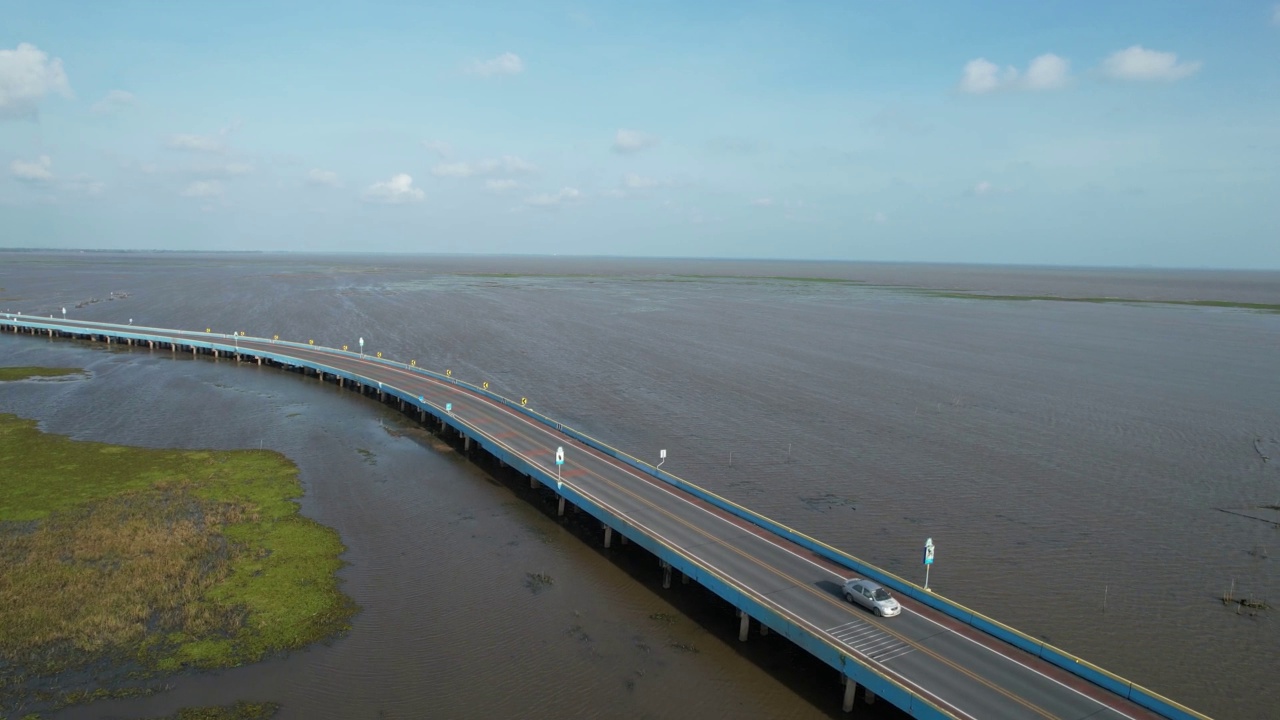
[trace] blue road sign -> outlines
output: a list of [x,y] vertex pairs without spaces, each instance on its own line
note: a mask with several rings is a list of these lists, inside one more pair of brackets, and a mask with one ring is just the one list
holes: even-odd
[[935,552],[933,543],[931,538],[928,538],[924,547],[923,564],[930,565],[934,563],[934,556]]

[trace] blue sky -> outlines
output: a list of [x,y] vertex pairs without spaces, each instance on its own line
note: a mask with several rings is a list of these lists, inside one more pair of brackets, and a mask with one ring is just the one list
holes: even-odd
[[1280,7],[1273,2],[1182,0],[992,2],[877,0],[827,2],[250,3],[2,1],[0,15],[0,247],[329,250],[784,258],[1044,264],[1280,268]]

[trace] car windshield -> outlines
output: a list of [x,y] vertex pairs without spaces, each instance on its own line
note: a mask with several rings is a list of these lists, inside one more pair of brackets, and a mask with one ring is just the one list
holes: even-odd
[[892,599],[892,597],[889,592],[882,588],[877,588],[874,592],[874,600],[879,601],[884,601]]

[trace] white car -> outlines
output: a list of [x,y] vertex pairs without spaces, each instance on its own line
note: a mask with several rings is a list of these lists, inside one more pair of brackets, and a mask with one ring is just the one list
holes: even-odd
[[843,593],[846,600],[864,607],[882,617],[890,617],[898,615],[901,611],[901,606],[888,590],[873,581],[857,578],[853,578],[846,581],[843,588]]

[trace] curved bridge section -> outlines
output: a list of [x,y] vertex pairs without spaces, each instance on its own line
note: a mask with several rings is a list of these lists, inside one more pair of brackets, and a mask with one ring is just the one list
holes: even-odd
[[[509,399],[451,377],[402,363],[349,351],[261,338],[0,314],[0,330],[52,337],[73,337],[167,351],[213,355],[302,371],[373,395],[463,438],[467,449],[477,446],[558,495],[561,514],[568,502],[600,521],[606,546],[617,533],[621,542],[635,542],[656,556],[669,586],[673,571],[706,587],[738,609],[744,642],[754,619],[762,632],[778,632],[841,673],[844,710],[881,698],[915,718],[969,720],[1012,718],[1035,720],[1209,720],[1206,716],[988,618],[656,468]],[[856,575],[872,578],[896,591],[904,610],[899,616],[882,620],[845,601],[840,590],[845,578]],[[564,465],[557,465],[557,448],[564,448]]]

